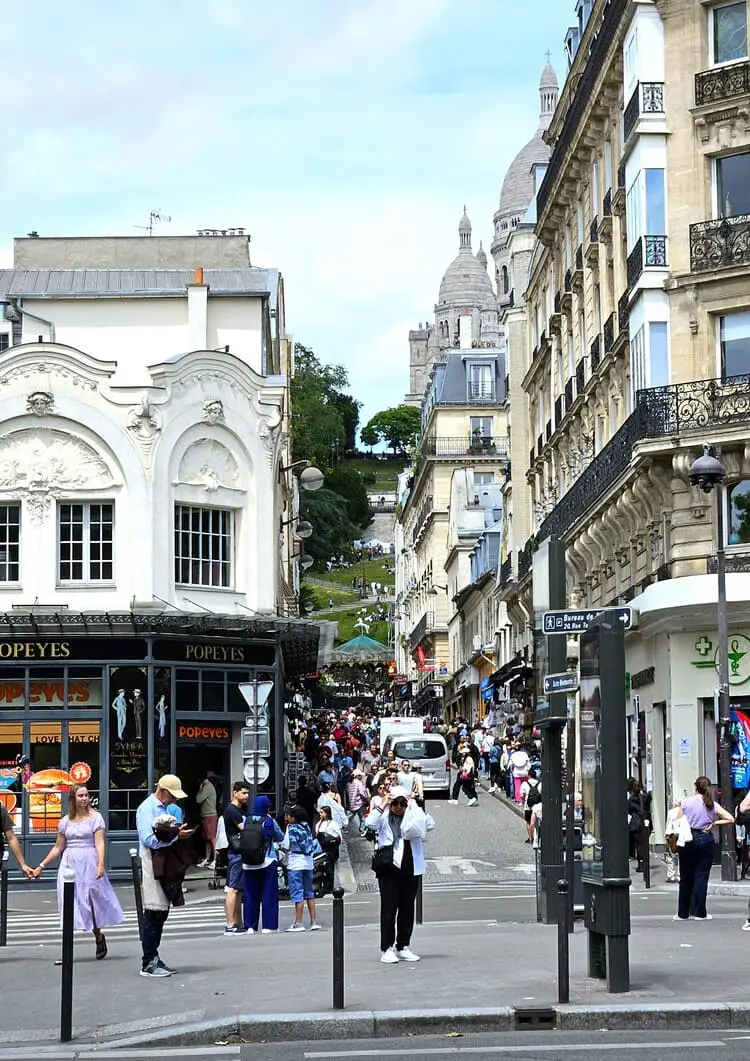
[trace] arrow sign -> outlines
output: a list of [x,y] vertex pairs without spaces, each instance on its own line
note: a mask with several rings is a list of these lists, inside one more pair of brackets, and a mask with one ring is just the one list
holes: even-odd
[[543,615],[543,634],[578,634],[584,632],[596,618],[605,611],[612,611],[625,630],[631,629],[633,617],[632,609],[626,607],[617,609],[582,609],[546,611]]
[[545,676],[543,680],[543,688],[545,694],[568,692],[575,692],[579,687],[579,676],[577,672],[563,672]]

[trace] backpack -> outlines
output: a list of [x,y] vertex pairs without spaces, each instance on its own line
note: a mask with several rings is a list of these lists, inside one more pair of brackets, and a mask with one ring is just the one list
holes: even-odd
[[261,866],[266,859],[266,842],[263,833],[263,822],[248,819],[245,824],[240,836],[239,850],[244,864],[252,866]]
[[526,808],[530,810],[536,805],[542,801],[542,796],[539,790],[539,783],[533,785],[529,784],[529,790],[526,799]]

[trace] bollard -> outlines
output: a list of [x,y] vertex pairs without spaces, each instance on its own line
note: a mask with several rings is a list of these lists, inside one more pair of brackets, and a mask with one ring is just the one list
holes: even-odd
[[416,922],[419,926],[423,924],[423,878],[421,874],[418,879],[416,898]]
[[637,853],[643,868],[643,873],[644,885],[647,890],[651,888],[649,831],[645,823],[641,828],[639,838]]
[[74,926],[75,870],[66,867],[62,870],[63,884],[62,943],[60,1042],[70,1042],[72,1038],[73,976],[74,942],[73,937]]
[[344,1010],[344,905],[343,900],[344,890],[339,887],[333,890],[333,929],[332,933],[333,945],[333,1009]]
[[137,918],[139,939],[142,939],[143,915],[143,907],[141,885],[141,866],[139,854],[137,848],[131,848],[129,852],[130,856],[134,892],[135,904]]
[[567,879],[560,879],[557,883],[557,890],[560,897],[558,923],[558,1003],[563,1004],[569,1003],[569,936],[565,908],[567,904],[568,883]]
[[0,946],[7,946],[7,941],[8,898],[8,870],[7,865],[9,852],[5,850],[2,856],[2,868],[0,874]]

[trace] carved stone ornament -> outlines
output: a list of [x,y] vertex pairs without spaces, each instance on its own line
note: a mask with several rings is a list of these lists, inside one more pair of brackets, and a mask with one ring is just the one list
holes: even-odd
[[44,521],[49,510],[51,501],[63,492],[104,488],[112,484],[113,477],[107,465],[91,446],[82,440],[64,432],[48,430],[35,431],[25,430],[9,434],[0,440],[0,490],[11,490],[16,494],[20,494],[30,509],[32,522],[38,525]]
[[141,405],[136,409],[129,411],[127,424],[128,428],[139,442],[148,446],[152,445],[156,436],[161,430],[161,415],[146,394],[141,398]]
[[189,446],[181,460],[178,473],[178,481],[184,484],[204,487],[205,491],[212,492],[221,487],[233,489],[241,489],[240,471],[236,460],[227,447],[213,439],[202,439]]
[[225,419],[223,404],[220,399],[212,398],[203,402],[203,418],[207,424],[213,425],[223,423]]
[[37,416],[42,416],[51,414],[54,410],[54,397],[52,393],[43,391],[34,391],[27,398],[27,411]]

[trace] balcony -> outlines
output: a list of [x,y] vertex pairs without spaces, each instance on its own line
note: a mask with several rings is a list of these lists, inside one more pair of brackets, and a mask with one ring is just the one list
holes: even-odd
[[555,400],[555,425],[558,429],[562,421],[565,411],[564,408],[564,399],[563,395],[559,395]]
[[562,297],[559,292],[555,294],[553,306],[553,311],[549,317],[548,328],[550,335],[560,335],[562,328]]
[[534,547],[534,538],[530,538],[526,543],[523,549],[519,551],[518,562],[518,579],[519,583],[531,570]]
[[743,61],[701,72],[695,75],[695,106],[701,106],[713,104],[722,104],[750,94],[750,60]]
[[583,281],[584,277],[583,270],[583,264],[584,260],[582,243],[576,248],[574,266],[571,278],[572,289],[580,294],[583,289]]
[[604,196],[602,215],[598,223],[598,235],[599,241],[607,244],[611,241],[613,226],[612,218],[613,212],[612,198],[613,194],[611,188],[608,188]]
[[590,347],[590,371],[592,375],[597,371],[601,362],[601,336],[597,335],[594,339]]
[[436,624],[434,612],[429,611],[424,614],[410,635],[409,642],[410,651],[412,652],[417,648],[428,632],[434,630]]
[[551,419],[546,422],[545,431],[545,441],[548,442],[551,440],[553,427],[552,426],[552,421]]
[[536,452],[535,448],[532,446],[530,450],[529,468],[533,468],[534,464],[535,464]]
[[690,255],[692,272],[704,272],[750,264],[750,215],[740,215],[734,217],[722,218],[698,223],[690,226]]
[[564,285],[563,292],[561,296],[561,309],[563,313],[570,314],[572,310],[572,304],[573,300],[572,293],[572,273],[571,269],[567,269],[564,276]]
[[[696,442],[703,441],[710,430],[736,425],[746,426],[750,424],[750,374],[725,380],[711,379],[638,391],[635,410],[581,474],[540,526],[537,541],[552,536],[562,537],[614,487],[631,466],[635,446],[641,441],[665,438],[671,450],[676,436],[695,434]],[[521,565],[519,556],[519,579]]]
[[503,561],[500,567],[499,583],[502,587],[512,581],[513,575],[512,553]]
[[623,136],[626,143],[643,115],[665,114],[664,95],[664,82],[639,82],[636,87],[624,111],[623,118]]
[[585,374],[585,359],[581,358],[577,364],[576,369],[576,391],[578,397],[584,392],[586,383]]
[[544,448],[544,437],[543,433],[539,433],[537,440],[537,456],[541,456]]
[[618,337],[624,333],[629,332],[629,297],[630,293],[627,289],[622,295],[618,301],[618,329],[619,327]]
[[493,383],[481,383],[469,382],[468,387],[468,397],[469,401],[477,401],[490,403],[495,401],[495,389]]
[[667,237],[663,235],[645,235],[638,240],[628,257],[627,264],[627,280],[630,288],[635,287],[645,268],[667,268]]
[[609,0],[603,11],[601,24],[591,42],[590,53],[570,102],[541,185],[537,195],[537,212],[540,219],[547,210],[554,188],[570,161],[575,143],[582,129],[585,111],[598,96],[597,84],[607,66],[606,61],[629,4],[629,0]]
[[615,316],[613,312],[605,321],[603,328],[604,355],[606,356],[611,351],[614,344],[614,326]]
[[590,228],[590,242],[586,249],[585,254],[586,261],[589,266],[593,268],[598,266],[599,258],[599,253],[598,249],[599,241],[599,220],[597,215],[592,222]]
[[564,395],[565,413],[569,412],[574,402],[573,378],[571,377],[565,382]]
[[506,437],[495,437],[479,433],[471,436],[440,438],[431,437],[424,440],[422,450],[425,455],[440,458],[454,458],[468,456],[493,457],[507,458],[508,446]]
[[433,511],[434,505],[434,499],[432,495],[428,495],[423,501],[412,530],[411,541],[412,546],[416,543],[427,520]]

